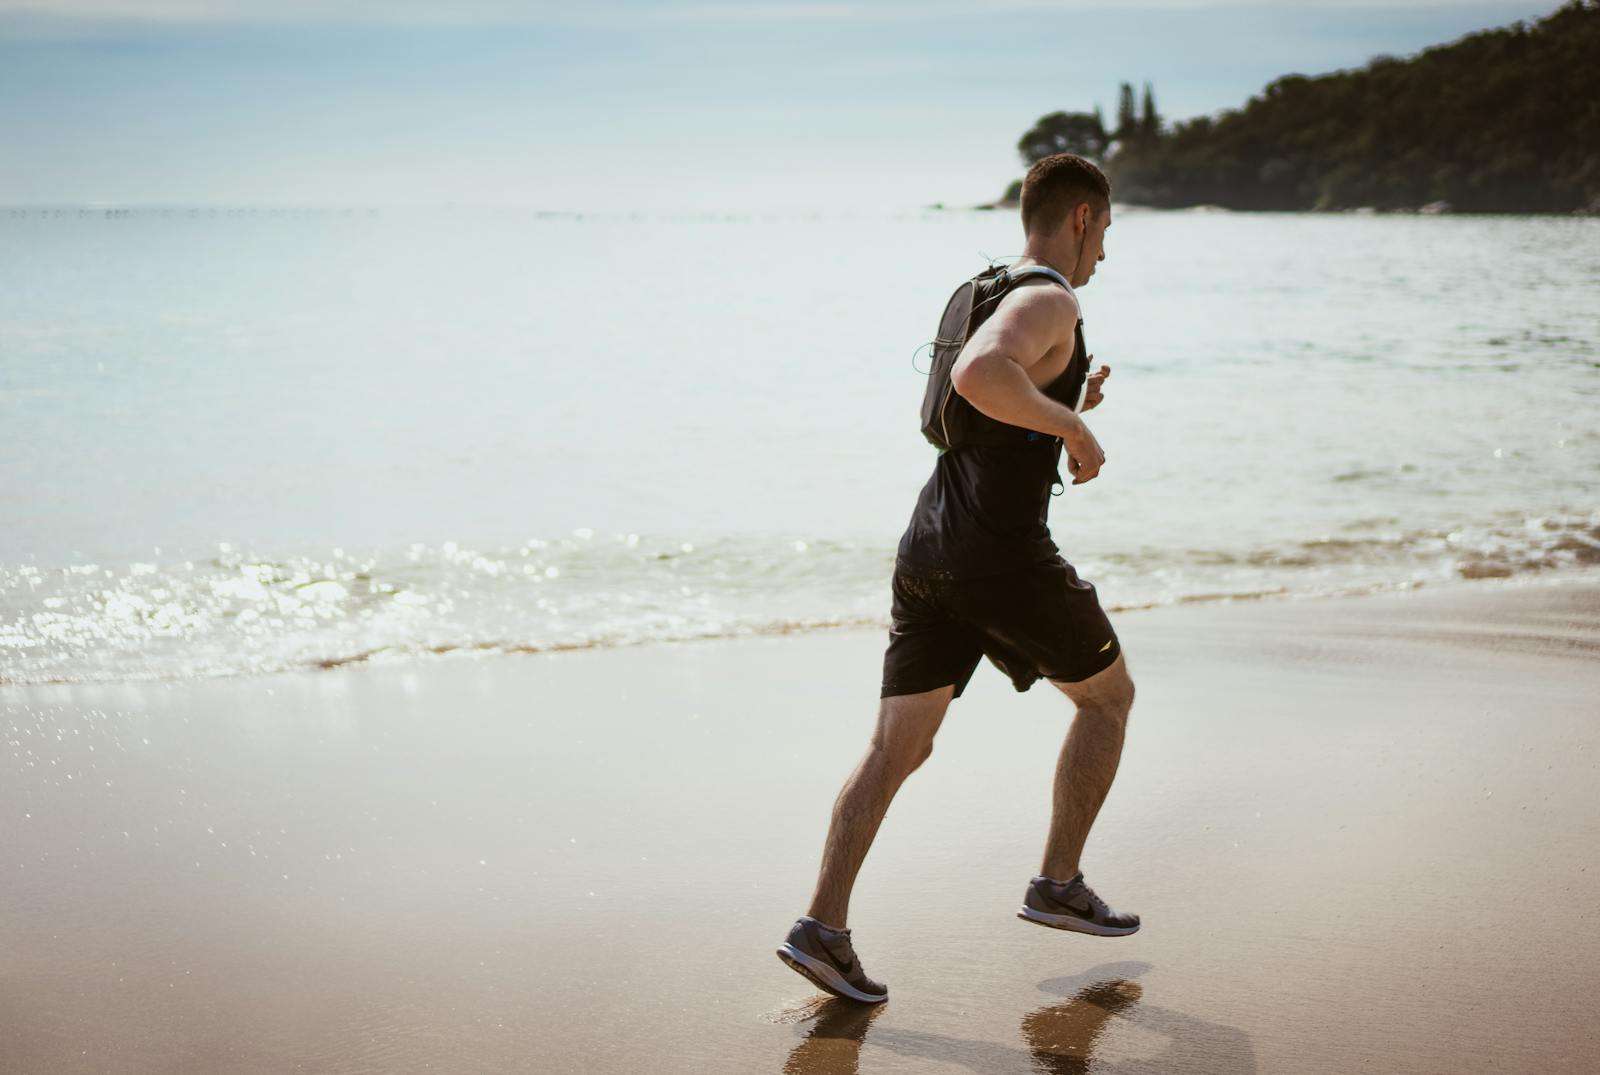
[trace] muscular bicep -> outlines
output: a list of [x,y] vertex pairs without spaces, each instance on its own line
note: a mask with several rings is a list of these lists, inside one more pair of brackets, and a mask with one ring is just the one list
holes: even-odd
[[968,377],[983,377],[996,363],[1013,363],[1025,371],[1043,359],[1063,338],[1063,327],[1075,327],[1078,315],[1075,298],[1060,288],[1040,285],[1020,288],[1007,294],[993,315],[984,322],[966,343],[952,371],[952,378],[959,392]]

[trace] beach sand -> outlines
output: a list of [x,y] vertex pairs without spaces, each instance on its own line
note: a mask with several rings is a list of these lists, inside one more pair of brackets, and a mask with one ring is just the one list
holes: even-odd
[[932,756],[894,803],[861,877],[850,921],[864,966],[892,990],[880,1009],[822,1000],[771,953],[808,898],[831,801],[864,747],[875,713],[883,632],[872,630],[400,665],[205,682],[0,689],[0,1069],[11,1071],[259,1071],[1320,1072],[1597,1071],[1600,1063],[1600,582],[1477,584],[1392,595],[1179,606],[1114,616],[1140,691],[1119,776],[1085,853],[1086,876],[1112,904],[1144,916],[1138,936],[1105,940],[1041,929],[1013,917],[1045,835],[1051,773],[1070,709],[1047,685],[1020,696],[988,665],[952,709]]

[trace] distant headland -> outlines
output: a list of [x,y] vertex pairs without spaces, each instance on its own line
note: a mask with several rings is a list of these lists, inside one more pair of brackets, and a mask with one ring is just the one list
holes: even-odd
[[[1116,126],[1107,129],[1100,112],[1054,112],[1040,118],[1017,143],[1025,164],[1055,152],[1075,152],[1102,163],[1119,203],[1166,208],[1210,206],[1240,210],[1350,210],[1499,213],[1600,213],[1600,0],[1573,0],[1540,20],[1479,32],[1406,58],[1379,56],[1360,68],[1313,77],[1291,74],[1278,78],[1240,108],[1167,126],[1156,110],[1153,87],[1145,85],[1141,108],[1129,83],[1122,84]],[[1020,180],[997,202],[980,208],[1016,205]]]

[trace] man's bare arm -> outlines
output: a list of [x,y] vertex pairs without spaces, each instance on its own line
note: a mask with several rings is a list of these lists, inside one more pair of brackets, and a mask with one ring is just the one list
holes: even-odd
[[1031,286],[1007,294],[996,311],[966,343],[951,372],[956,391],[987,417],[1062,438],[1070,457],[1076,485],[1094,478],[1104,461],[1104,454],[1080,416],[1068,407],[1046,396],[1032,381],[1027,372],[1055,347],[1068,342],[1066,335],[1074,332],[1078,317],[1076,301],[1071,295],[1055,287]]

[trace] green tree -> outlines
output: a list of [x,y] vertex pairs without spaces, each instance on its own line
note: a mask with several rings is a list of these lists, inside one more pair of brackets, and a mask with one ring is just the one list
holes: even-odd
[[1151,84],[1147,81],[1144,85],[1142,108],[1142,113],[1139,123],[1140,136],[1151,139],[1158,137],[1161,131],[1161,120],[1156,108]]
[[1103,155],[1109,139],[1098,110],[1092,113],[1076,112],[1054,112],[1040,118],[1019,140],[1017,148],[1025,164],[1030,164],[1055,153],[1068,152],[1098,160]]
[[1120,84],[1117,126],[1113,135],[1116,139],[1125,139],[1134,135],[1138,128],[1134,90],[1130,83],[1124,82]]

